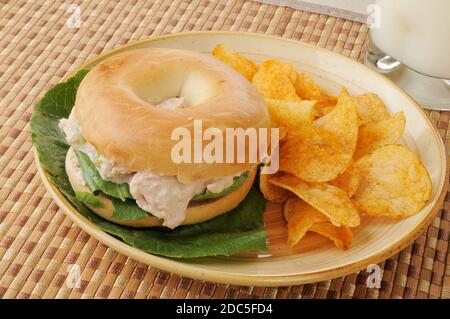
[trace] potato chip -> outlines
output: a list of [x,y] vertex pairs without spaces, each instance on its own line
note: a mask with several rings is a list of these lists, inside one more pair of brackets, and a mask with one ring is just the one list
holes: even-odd
[[322,128],[337,135],[348,147],[348,152],[352,154],[349,155],[352,156],[356,146],[358,135],[358,118],[356,110],[356,105],[352,97],[348,93],[344,87],[339,95],[337,104],[333,111],[315,121],[314,125]]
[[262,96],[267,99],[273,99],[294,101],[298,101],[302,100],[296,94],[294,86],[296,75],[296,73],[292,66],[288,65],[276,60],[267,60],[259,68],[252,80],[252,82]]
[[316,114],[318,118],[322,117],[331,112],[332,112],[336,105],[336,101],[333,101],[333,104],[326,104],[330,101],[323,100],[319,100],[316,106]]
[[290,129],[296,129],[304,125],[311,125],[315,117],[315,109],[316,101],[286,101],[282,100],[266,99],[269,111],[271,121],[273,126],[282,126],[286,127]]
[[353,197],[353,201],[356,207],[361,211],[373,216],[379,216],[398,217],[405,218],[415,214],[421,210],[429,199],[431,192],[431,182],[427,171],[418,157],[404,146],[400,145],[388,145],[377,149],[372,153],[361,158],[355,164],[361,173],[360,185]]
[[318,84],[316,84],[314,80],[304,72],[300,72],[297,76],[296,83],[295,81],[295,86],[297,93],[302,99],[309,100],[321,100],[326,93]]
[[295,214],[295,209],[297,202],[302,200],[296,197],[290,197],[285,203],[283,209],[283,215],[287,223],[289,221],[291,217]]
[[331,223],[337,226],[357,227],[360,223],[360,217],[355,207],[345,192],[334,186],[326,183],[307,183],[289,174],[279,176],[275,176],[271,178],[270,183],[288,190],[294,193],[304,201],[318,210],[330,219]]
[[297,201],[301,199],[294,197],[290,197],[285,203],[283,209],[283,215],[286,221],[287,222],[295,213],[295,206]]
[[274,70],[280,70],[287,75],[293,85],[296,82],[297,78],[297,73],[294,67],[290,64],[281,62],[281,61],[274,59],[270,60],[268,60],[263,63],[263,66],[269,69]]
[[384,103],[377,94],[372,93],[362,94],[364,95],[353,96],[356,103],[357,112],[359,117],[363,123],[375,122],[383,120],[388,119],[390,115]]
[[324,215],[312,207],[308,205],[302,201],[297,199],[289,199],[290,203],[287,204],[288,209],[293,209],[293,213],[291,213],[287,224],[288,234],[288,246],[293,247],[303,238],[306,233],[313,225],[315,223],[322,220]]
[[288,246],[292,248],[299,243],[301,239],[305,236],[308,230],[313,226],[314,222],[314,216],[310,216],[308,213],[302,214],[304,213],[296,213],[287,224],[287,230],[288,238],[287,242]]
[[337,99],[324,90],[318,85],[314,81],[314,80],[305,73],[303,71],[297,75],[295,86],[296,92],[299,97],[304,100],[314,100],[318,101],[316,108],[319,117],[324,115],[330,112],[337,103]]
[[347,145],[342,141],[336,135],[321,128],[304,126],[296,130],[289,130],[287,140],[280,146],[280,170],[294,175],[303,180],[310,182],[326,182],[334,179],[345,170],[351,161],[352,155]]
[[319,234],[333,241],[338,248],[343,249],[350,247],[353,237],[351,229],[347,227],[337,227],[328,222],[326,216],[305,202],[297,198],[290,198],[285,204],[283,212],[287,221],[288,235],[288,245],[293,248],[304,236],[306,232],[311,231]]
[[315,218],[315,222],[328,222],[329,220],[325,215],[304,201],[296,197],[291,197],[285,202],[283,210],[283,214],[286,221],[289,222],[292,216],[294,216],[297,211],[302,212],[306,212],[312,214],[314,214]]
[[353,234],[350,228],[345,226],[341,227],[337,227],[329,223],[317,223],[313,224],[309,230],[310,231],[317,233],[333,241],[336,247],[340,249],[344,250],[348,249],[351,245],[353,238]]
[[376,122],[370,122],[360,127],[357,147],[355,153],[355,158],[358,158],[369,153],[382,146],[393,144],[399,140],[403,134],[406,119],[402,111],[391,116],[387,119]]
[[274,185],[270,183],[270,180],[273,175],[267,174],[260,174],[260,178],[259,183],[260,189],[263,194],[264,198],[268,200],[275,203],[283,203],[287,201],[289,197],[293,196],[293,194],[289,191],[280,187]]
[[315,127],[300,127],[294,132],[289,132],[287,140],[281,147],[280,170],[288,172],[307,182],[325,182],[333,180],[339,175],[344,172],[351,163],[357,140],[358,128],[356,110],[353,102],[351,98],[344,89],[340,94],[338,104],[332,112],[314,122]]
[[223,62],[227,64],[237,71],[245,77],[251,82],[253,77],[257,71],[257,67],[255,63],[246,58],[236,51],[234,49],[225,47],[220,44],[217,44],[213,51],[213,55],[218,58]]
[[279,129],[279,141],[280,145],[284,143],[287,139],[288,133],[288,129],[286,127],[282,126],[280,126]]
[[346,171],[341,174],[335,179],[330,182],[333,185],[341,189],[346,192],[349,197],[352,197],[356,192],[359,186],[360,180],[360,173],[358,168],[352,163],[347,169]]

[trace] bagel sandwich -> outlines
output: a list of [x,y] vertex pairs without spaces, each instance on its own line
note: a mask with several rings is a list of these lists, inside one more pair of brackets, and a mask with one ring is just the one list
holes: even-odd
[[[248,145],[245,145],[245,161],[220,162],[176,161],[173,157],[173,150],[178,142],[174,137],[174,131],[179,127],[189,133],[188,144],[192,146],[196,143],[195,121],[201,121],[203,132],[211,128],[226,136],[226,128],[255,129],[270,128],[269,116],[264,100],[249,81],[225,64],[213,57],[190,51],[160,48],[134,50],[113,56],[92,68],[82,80],[76,93],[75,103],[69,116],[59,121],[59,127],[70,147],[65,157],[65,168],[70,184],[79,200],[95,213],[108,221],[125,226],[140,228],[163,226],[173,229],[179,226],[201,223],[232,210],[246,197],[254,182],[258,164],[250,161]],[[226,151],[225,138],[222,145]]]

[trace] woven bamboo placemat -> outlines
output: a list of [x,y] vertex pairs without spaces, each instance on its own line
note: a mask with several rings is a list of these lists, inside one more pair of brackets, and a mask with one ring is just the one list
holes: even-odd
[[[67,22],[78,10],[60,1],[0,1],[0,250],[0,296],[4,298],[79,298],[84,297],[119,298],[233,298],[246,297],[285,298],[450,298],[450,256],[448,246],[450,223],[450,198],[446,199],[443,209],[424,233],[409,247],[380,265],[383,270],[381,288],[366,288],[367,271],[345,277],[315,284],[280,288],[248,287],[231,286],[192,280],[152,268],[121,255],[100,243],[71,222],[51,199],[40,182],[34,164],[28,125],[33,105],[43,93],[87,59],[128,42],[146,37],[192,30],[220,30],[257,32],[295,39],[317,45],[361,61],[368,29],[364,24],[338,18],[253,2],[237,0],[225,1],[191,0],[159,1],[73,1],[80,6],[81,21],[80,28],[68,28]],[[430,112],[429,115],[448,145],[449,112]],[[69,267],[72,263],[78,265],[81,273],[81,286],[72,288],[68,283]]]

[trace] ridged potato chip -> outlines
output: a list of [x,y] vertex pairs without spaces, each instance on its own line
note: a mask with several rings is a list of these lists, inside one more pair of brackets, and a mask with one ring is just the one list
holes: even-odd
[[333,185],[341,189],[346,192],[349,197],[352,197],[356,192],[359,186],[360,180],[360,172],[358,168],[352,163],[347,169],[346,171],[341,174],[335,179],[329,182]]
[[295,101],[299,101],[301,100],[296,93],[294,86],[297,74],[291,65],[283,63],[277,60],[267,60],[259,68],[252,80],[252,82],[262,96],[267,99],[271,99]]
[[266,99],[272,124],[272,126],[282,126],[286,127],[290,129],[297,129],[304,125],[311,125],[315,117],[315,105],[318,103],[315,101],[288,101],[282,100]]
[[256,64],[243,56],[238,52],[231,48],[227,48],[220,44],[217,44],[213,51],[213,56],[217,57],[223,62],[227,64],[237,71],[245,77],[251,82],[253,77],[257,71],[257,67]]
[[384,216],[396,218],[405,218],[414,215],[422,209],[430,198],[431,190],[431,182],[427,171],[418,157],[404,146],[400,145],[388,145],[377,149],[376,151],[359,159],[355,164],[361,173],[360,185],[357,192],[353,195],[353,201],[356,207],[361,211],[373,216]]
[[288,235],[288,243],[289,247],[294,247],[305,236],[306,232],[311,231],[319,234],[333,241],[336,246],[341,249],[347,249],[351,244],[353,237],[351,229],[347,227],[336,227],[329,222],[325,215],[320,212],[305,202],[297,198],[290,198],[285,204],[283,212],[287,221]]
[[310,182],[326,182],[334,179],[346,169],[352,158],[352,153],[348,150],[348,146],[336,135],[321,128],[304,126],[296,130],[289,130],[287,138],[280,148],[280,170],[294,175],[303,180]]
[[310,231],[317,233],[333,241],[336,247],[340,249],[344,250],[348,249],[351,245],[353,239],[353,235],[352,230],[348,227],[342,226],[344,227],[337,227],[329,223],[316,223],[311,226]]
[[358,115],[362,122],[362,123],[377,122],[383,120],[388,119],[390,115],[384,103],[377,94],[371,93],[366,93],[366,94],[355,96],[354,97],[356,104]]
[[355,153],[355,158],[358,158],[371,152],[382,146],[393,144],[399,140],[403,134],[406,120],[403,112],[399,112],[384,120],[376,122],[370,122],[360,127],[357,147]]
[[289,197],[292,197],[293,195],[290,191],[274,185],[270,183],[270,180],[273,175],[265,174],[260,174],[260,178],[259,183],[260,189],[264,197],[268,200],[275,203],[283,203],[287,201]]
[[355,207],[344,191],[332,185],[325,183],[307,183],[289,174],[279,176],[275,176],[271,178],[270,183],[288,190],[295,194],[304,201],[315,208],[328,217],[331,223],[337,226],[357,227],[360,223],[360,217]]
[[304,72],[298,73],[295,85],[296,92],[299,97],[304,100],[314,100],[318,101],[316,108],[317,114],[319,117],[324,115],[330,112],[337,103],[337,99],[324,90],[318,85],[315,82],[315,81]]

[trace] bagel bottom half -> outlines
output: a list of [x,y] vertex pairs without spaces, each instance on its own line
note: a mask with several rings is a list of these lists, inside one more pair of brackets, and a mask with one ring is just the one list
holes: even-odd
[[[237,206],[247,195],[254,182],[257,166],[250,173],[243,185],[236,190],[222,197],[216,199],[200,201],[191,201],[186,212],[186,217],[181,225],[186,225],[200,223],[218,216],[231,210]],[[96,197],[103,206],[100,208],[86,204],[93,212],[111,222],[127,226],[141,228],[161,226],[164,221],[152,216],[137,220],[131,221],[125,221],[113,217],[114,207],[112,201],[106,196],[100,194]],[[66,157],[66,169],[71,186],[75,192],[90,192],[89,188],[78,181],[77,176],[77,159],[72,146],[68,151]]]

